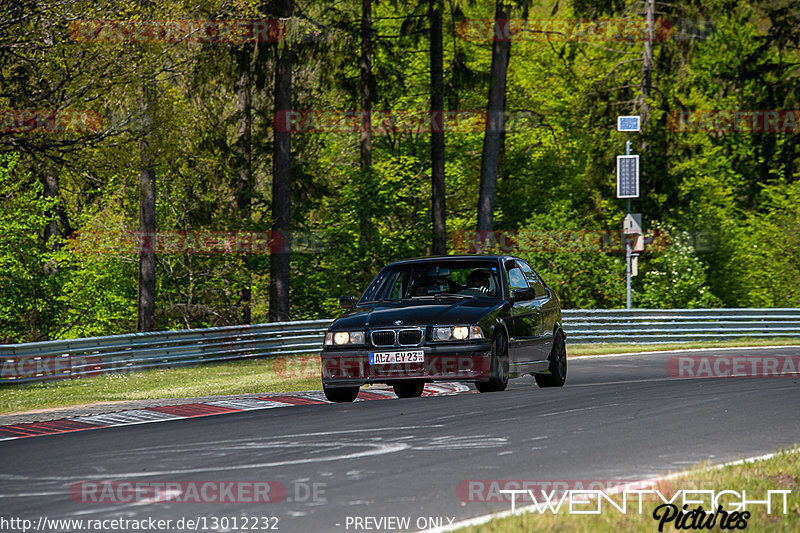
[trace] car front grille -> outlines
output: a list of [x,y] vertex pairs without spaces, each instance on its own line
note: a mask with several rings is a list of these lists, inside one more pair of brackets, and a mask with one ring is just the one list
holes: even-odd
[[409,330],[403,330],[399,331],[398,336],[398,344],[405,346],[415,346],[419,344],[422,338],[422,331],[418,329],[411,329]]
[[399,331],[391,330],[381,330],[371,332],[371,338],[373,346],[380,347],[405,346],[416,346],[420,344],[423,337],[423,333],[422,329],[404,329]]
[[371,334],[372,342],[374,346],[395,346],[395,331],[373,331]]

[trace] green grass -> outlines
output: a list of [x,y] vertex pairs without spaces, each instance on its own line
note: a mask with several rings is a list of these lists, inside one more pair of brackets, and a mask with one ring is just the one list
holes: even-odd
[[[679,490],[713,490],[718,492],[724,490],[746,491],[748,500],[765,499],[768,490],[791,490],[788,499],[787,513],[783,514],[783,508],[774,505],[772,515],[767,513],[764,505],[747,506],[752,515],[747,520],[746,531],[793,532],[800,531],[800,459],[798,449],[783,451],[768,459],[720,468],[711,468],[701,465],[680,477],[661,482],[655,487],[663,493],[666,498],[670,498]],[[653,518],[653,511],[661,502],[647,502],[639,515],[637,499],[628,499],[627,513],[623,514],[605,501],[600,514],[588,515],[570,515],[566,504],[555,514],[548,510],[541,514],[537,512],[517,514],[476,526],[458,529],[462,532],[489,533],[508,533],[545,531],[549,532],[616,533],[621,531],[644,532],[658,532],[658,521]],[[723,496],[720,503],[732,510],[733,496]],[[664,524],[664,531],[676,531],[675,522]],[[721,531],[718,518],[717,525],[710,531]],[[696,508],[697,504],[689,505],[689,510]],[[689,495],[686,499],[695,499],[695,495]],[[615,497],[616,502],[621,502],[620,497]]]
[[26,384],[0,386],[0,414],[58,407],[116,401],[275,392],[282,392],[321,389],[318,356],[299,356],[294,358],[254,359],[233,362],[167,369],[157,369],[127,373],[107,374],[85,379],[63,380]]
[[[92,378],[54,381],[24,385],[0,385],[0,414],[113,401],[277,392],[321,389],[318,356],[309,355],[274,359],[251,359],[226,363],[105,375]],[[617,344],[589,344],[568,346],[569,357],[648,351],[737,346],[754,346],[800,344],[800,339],[742,339],[734,341],[655,345]]]

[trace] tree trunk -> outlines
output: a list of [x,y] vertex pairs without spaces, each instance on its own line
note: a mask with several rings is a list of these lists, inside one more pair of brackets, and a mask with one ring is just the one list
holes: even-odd
[[510,52],[510,39],[501,37],[506,33],[501,30],[502,25],[507,25],[510,17],[510,6],[504,4],[502,0],[497,0],[496,4],[495,25],[495,32],[493,40],[491,68],[491,84],[489,92],[487,111],[487,127],[485,132],[482,155],[478,209],[477,230],[493,231],[493,217],[496,195],[501,143],[504,124],[503,114],[505,100],[506,78]]
[[[290,247],[291,167],[291,132],[275,130],[273,148],[272,223],[272,237],[278,241],[271,246],[270,263],[270,294],[269,317],[270,322],[289,320]],[[289,112],[292,107],[292,79],[293,51],[289,42],[283,42],[276,45],[276,68],[274,92],[275,116],[280,116]],[[292,0],[284,0],[281,17],[292,17]]]
[[443,43],[442,16],[442,7],[441,0],[431,0],[429,7],[430,39],[430,54],[431,88],[430,107],[431,117],[441,117],[441,120],[431,120],[431,143],[432,209],[433,241],[432,252],[436,255],[443,255],[447,253],[446,244],[445,166],[445,150],[444,119],[443,115],[444,104]]
[[[236,85],[238,122],[238,135],[236,146],[239,167],[236,189],[236,207],[239,219],[242,223],[241,230],[248,230],[251,221],[252,175],[252,97],[251,93],[252,81],[252,59],[253,49],[252,45],[248,45],[240,52],[236,53],[239,75]],[[249,263],[246,258],[243,286],[240,290],[240,302],[241,322],[245,324],[251,324],[251,275]]]
[[[655,0],[645,0],[645,10],[646,34],[644,41],[644,45],[641,80],[641,91],[639,111],[640,119],[640,126],[643,133],[648,121],[650,110],[648,100],[650,96],[652,87],[653,59],[654,23],[654,18]],[[645,135],[640,135],[639,151],[642,159],[647,149],[647,141]],[[645,175],[645,166],[643,163],[639,175],[640,183],[644,183]]]
[[363,172],[370,169],[372,161],[371,109],[372,105],[371,91],[373,85],[371,68],[372,58],[372,25],[371,0],[362,0],[361,35],[360,87],[361,111],[361,124],[359,140],[360,148],[360,167]]
[[650,96],[652,85],[653,57],[654,23],[654,8],[655,0],[645,0],[645,18],[647,33],[644,42],[644,46],[641,81],[641,101],[640,112],[642,126],[646,123],[649,116],[649,105],[647,100]]
[[138,269],[138,332],[146,332],[154,330],[154,319],[156,284],[156,182],[154,148],[150,145],[153,141],[153,124],[155,108],[155,79],[149,79],[144,81],[143,90],[142,136],[139,143],[141,164],[139,178],[139,238]]
[[[44,197],[50,199],[59,197],[59,183],[57,174],[58,170],[52,165],[46,165],[43,169],[43,176],[42,180]],[[59,248],[55,243],[55,239],[51,242],[51,238],[57,237],[58,231],[58,220],[55,212],[49,211],[45,214],[47,221],[44,232],[44,238],[48,249],[53,250]]]

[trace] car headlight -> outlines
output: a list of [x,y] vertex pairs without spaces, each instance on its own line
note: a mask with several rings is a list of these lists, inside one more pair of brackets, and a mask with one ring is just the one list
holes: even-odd
[[454,327],[452,333],[453,338],[457,340],[462,340],[466,339],[469,335],[469,328],[461,326],[463,327]]
[[465,326],[447,326],[443,327],[434,327],[432,333],[432,340],[439,341],[455,340],[478,339],[483,339],[484,337],[482,330],[479,326],[473,326],[469,327]]
[[433,338],[436,340],[450,340],[452,333],[452,327],[435,327],[433,333]]
[[332,332],[328,331],[326,335],[324,344],[327,346],[336,345],[361,345],[365,344],[365,335],[364,331],[346,331]]

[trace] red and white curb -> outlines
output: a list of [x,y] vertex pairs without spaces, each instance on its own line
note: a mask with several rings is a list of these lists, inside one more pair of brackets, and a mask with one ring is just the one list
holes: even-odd
[[[100,414],[88,415],[65,419],[0,426],[0,441],[4,441],[53,434],[166,421],[255,410],[294,406],[332,403],[325,398],[323,391],[312,391],[299,393],[269,394],[262,397],[254,397],[220,400],[189,404],[152,407]],[[437,383],[426,384],[422,397],[455,395],[471,391],[470,387],[462,383]],[[397,398],[391,389],[371,389],[360,391],[356,402]]]

